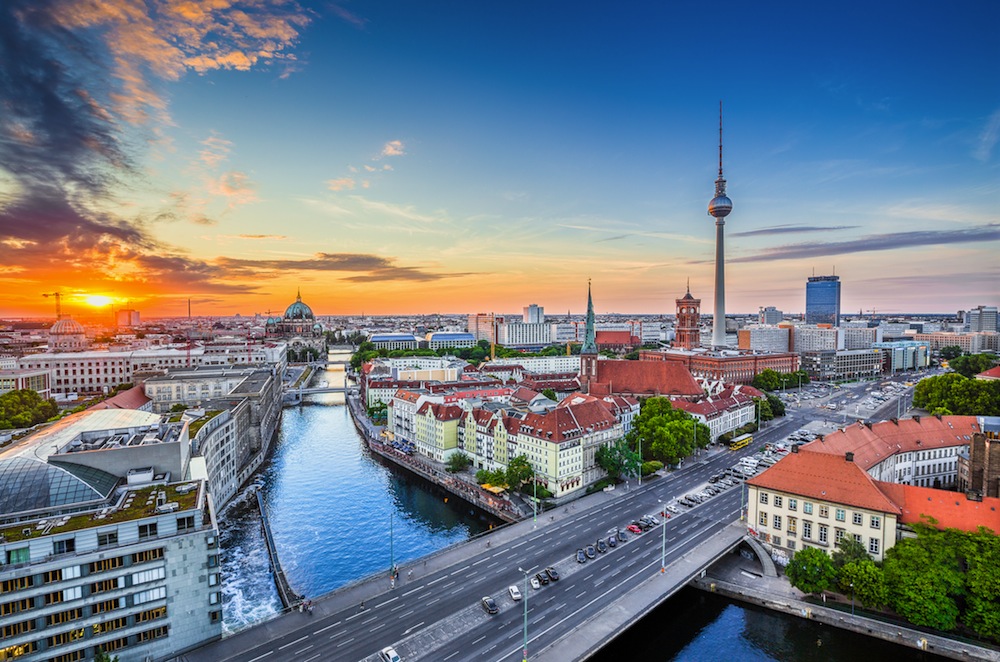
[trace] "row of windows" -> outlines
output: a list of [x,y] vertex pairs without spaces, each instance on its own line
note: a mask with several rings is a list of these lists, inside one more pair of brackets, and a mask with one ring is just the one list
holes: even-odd
[[[871,515],[869,521],[870,528],[881,529],[881,516]],[[820,504],[817,509],[819,517],[829,518],[830,506]],[[846,510],[841,508],[835,508],[835,521],[846,522]],[[809,515],[814,514],[814,504],[810,502],[802,502],[802,513]],[[864,514],[855,511],[852,515],[852,523],[859,526],[863,524]],[[782,495],[773,495],[773,507],[779,508],[783,507],[784,499]],[[787,509],[794,512],[798,510],[798,500],[794,498],[788,498],[788,504]],[[769,493],[759,492],[759,502],[765,505],[769,503],[770,497]]]
[[[802,540],[813,541],[825,546],[829,544],[829,527],[824,524],[817,525],[817,537],[813,540],[813,522],[803,519],[802,526]],[[787,517],[787,536],[792,537],[797,536],[797,517]],[[868,547],[870,554],[878,556],[880,548],[880,539],[876,537],[870,537]],[[783,520],[781,515],[772,515],[771,523],[775,531],[782,531]],[[760,511],[758,515],[758,524],[763,527],[768,526],[769,521],[767,512]],[[846,531],[838,526],[835,530],[834,544],[838,543],[846,536]],[[863,536],[856,533],[852,536],[858,543],[863,543]],[[793,541],[789,540],[789,549],[794,549]],[[780,537],[774,543],[780,545]]]

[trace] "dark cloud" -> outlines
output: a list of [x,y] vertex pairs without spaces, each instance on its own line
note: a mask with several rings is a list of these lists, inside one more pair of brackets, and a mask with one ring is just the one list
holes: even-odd
[[987,224],[982,226],[949,230],[934,230],[893,233],[864,236],[845,241],[820,243],[804,243],[781,246],[765,249],[753,255],[728,259],[729,263],[763,262],[777,260],[821,257],[872,251],[893,250],[910,247],[993,241],[1000,240],[1000,224]]
[[729,236],[734,237],[741,237],[784,234],[823,232],[855,229],[862,226],[802,226],[783,225],[753,230],[734,233]]
[[438,280],[443,278],[469,275],[465,273],[434,273],[425,271],[415,267],[403,267],[396,265],[393,259],[370,254],[336,253],[318,253],[311,258],[256,260],[221,258],[216,262],[229,276],[246,277],[268,273],[278,273],[290,271],[359,272],[355,275],[344,277],[343,280],[353,282],[366,282],[391,280],[424,281]]

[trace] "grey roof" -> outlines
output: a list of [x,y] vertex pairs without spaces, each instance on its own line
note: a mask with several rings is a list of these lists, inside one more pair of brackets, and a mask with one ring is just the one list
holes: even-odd
[[118,482],[118,478],[98,469],[72,465],[59,466],[26,457],[8,457],[0,461],[0,515],[4,516],[19,512],[48,508],[106,498]]

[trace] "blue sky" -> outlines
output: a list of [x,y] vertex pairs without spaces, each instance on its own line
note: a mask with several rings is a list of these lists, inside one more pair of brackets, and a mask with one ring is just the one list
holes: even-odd
[[[188,296],[207,314],[282,310],[298,288],[319,314],[512,311],[534,301],[552,311],[582,311],[589,277],[599,311],[670,313],[687,280],[711,313],[714,228],[705,211],[717,172],[718,102],[725,106],[725,172],[735,209],[727,221],[727,310],[749,312],[767,304],[801,312],[807,275],[835,270],[842,277],[844,310],[945,311],[998,302],[1000,84],[995,70],[1000,53],[994,34],[1000,7],[994,2],[916,2],[817,7],[795,3],[622,3],[314,2],[220,0],[211,7],[167,0],[114,0],[97,9],[58,0],[16,0],[1,10],[0,54],[35,64],[0,79],[0,100],[18,109],[0,120],[0,236],[10,263],[0,276],[10,286],[0,314],[39,314],[51,307],[36,292],[58,290],[130,301],[150,314],[183,314]],[[66,83],[43,95],[45,71],[62,71]],[[83,121],[69,112],[87,99]],[[74,39],[91,46],[83,59]]]

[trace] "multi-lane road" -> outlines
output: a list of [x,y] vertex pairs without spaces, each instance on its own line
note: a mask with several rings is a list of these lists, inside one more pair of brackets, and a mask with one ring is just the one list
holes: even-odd
[[[450,549],[411,577],[405,575],[398,586],[370,591],[362,602],[350,591],[332,595],[312,617],[295,614],[186,654],[185,661],[302,662],[333,660],[376,660],[379,649],[392,644],[404,659],[514,661],[522,658],[525,603],[512,600],[506,588],[513,584],[524,590],[524,569],[533,573],[553,565],[562,578],[536,590],[528,587],[528,652],[546,649],[623,596],[657,577],[664,548],[667,562],[716,534],[739,517],[743,485],[732,488],[689,510],[685,509],[659,526],[581,564],[574,560],[576,550],[612,533],[643,514],[658,513],[674,499],[703,488],[709,477],[726,469],[767,442],[779,440],[817,416],[819,409],[788,407],[788,416],[773,421],[756,434],[753,445],[738,452],[714,451],[688,460],[684,468],[630,489],[583,498],[572,505],[542,514],[534,528],[530,521],[504,527],[486,537]],[[493,596],[501,611],[489,616],[480,604],[482,596]],[[892,400],[869,418],[877,419],[896,414]],[[342,553],[364,553],[362,547],[347,548]]]

